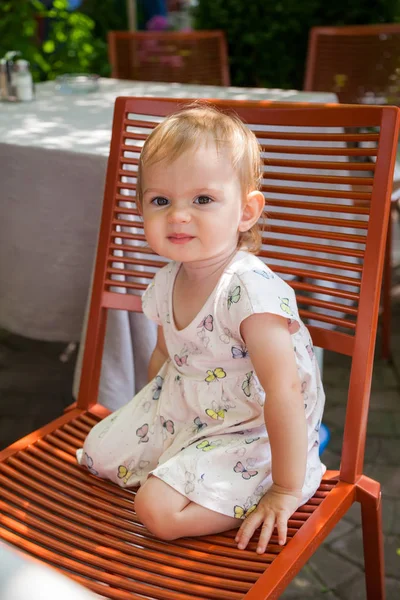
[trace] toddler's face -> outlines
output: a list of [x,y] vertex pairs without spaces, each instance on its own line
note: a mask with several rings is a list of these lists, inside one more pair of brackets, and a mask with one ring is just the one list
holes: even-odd
[[143,214],[145,235],[149,244],[158,254],[180,262],[188,262],[206,260],[236,249],[238,238],[238,230],[243,210],[243,194],[238,176],[233,167],[229,153],[225,150],[218,151],[213,141],[202,144],[179,157],[171,163],[163,161],[146,167],[143,171]]

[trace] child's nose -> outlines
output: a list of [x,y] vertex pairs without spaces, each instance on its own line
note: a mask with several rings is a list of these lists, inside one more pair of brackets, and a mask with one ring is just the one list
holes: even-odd
[[190,221],[190,214],[189,210],[185,207],[171,207],[171,208],[168,215],[168,219],[170,223],[186,223]]

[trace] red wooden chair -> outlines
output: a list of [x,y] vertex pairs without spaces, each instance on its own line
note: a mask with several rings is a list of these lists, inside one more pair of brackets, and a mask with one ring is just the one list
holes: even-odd
[[216,31],[166,32],[140,32],[110,31],[108,35],[109,58],[112,69],[112,77],[120,79],[160,82],[173,82],[225,86],[230,86],[227,47],[224,32]]
[[[261,600],[277,598],[354,502],[361,502],[368,600],[384,599],[384,575],[380,484],[362,474],[367,420],[385,241],[400,113],[395,107],[366,107],[301,105],[260,102],[215,101],[222,108],[233,108],[256,132],[265,151],[266,167],[263,188],[267,198],[268,226],[260,255],[283,277],[297,276],[292,280],[303,319],[312,323],[310,329],[315,345],[353,357],[340,470],[327,472],[316,495],[289,520],[289,542],[281,549],[274,535],[263,557],[255,553],[256,541],[252,541],[248,550],[238,551],[234,542],[235,532],[167,542],[158,540],[139,523],[134,510],[135,491],[125,490],[95,477],[76,464],[75,453],[92,426],[107,414],[107,410],[96,403],[107,314],[110,309],[141,311],[140,293],[165,261],[144,244],[143,227],[134,203],[136,169],[142,143],[155,124],[179,106],[178,100],[118,98],[116,102],[112,138],[78,405],[50,424],[13,444],[0,454],[0,538],[39,558],[106,598],[117,600],[149,599],[174,600]],[[362,155],[376,157],[372,175],[361,178],[368,191],[355,192],[350,189],[360,165],[352,160]],[[378,133],[344,134],[348,126],[378,129]],[[348,140],[371,142],[368,148],[348,149]]]
[[341,103],[362,103],[367,101],[369,95],[371,103],[388,104],[400,104],[400,24],[381,23],[374,25],[363,25],[332,27],[315,27],[310,30],[304,87],[307,91],[332,91],[337,94]]
[[[333,27],[315,27],[310,30],[304,87],[308,91],[332,91],[336,93],[341,103],[400,104],[400,23],[393,24],[381,23],[374,25],[364,25]],[[391,255],[392,248],[391,235],[391,227],[388,231],[382,293],[382,356],[386,359],[390,358],[392,266]]]

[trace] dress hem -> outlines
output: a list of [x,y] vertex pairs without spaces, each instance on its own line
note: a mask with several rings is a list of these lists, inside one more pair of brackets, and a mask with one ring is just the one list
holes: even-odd
[[[158,478],[183,496],[187,498],[192,502],[207,509],[217,513],[228,517],[235,518],[235,516],[230,512],[225,511],[221,510],[216,510],[215,505],[211,505],[212,503],[206,500],[214,500],[221,503],[221,497],[215,495],[213,496],[208,495],[208,498],[200,498],[195,500],[191,498],[191,494],[187,494],[183,489],[179,488],[179,486],[163,477],[153,472],[151,472],[148,474]],[[243,519],[235,519],[240,523]]]
[[[147,476],[151,475],[158,478],[190,501],[211,511],[236,519],[239,523],[245,518],[237,518],[233,513],[222,510],[216,510],[215,504],[212,506],[213,501],[224,503],[226,502],[219,496],[209,494],[205,499],[203,495],[201,498],[192,499],[191,494],[186,493],[177,483],[170,480],[151,471]],[[321,477],[313,492],[307,494],[302,498],[298,508],[305,504],[314,496],[320,485],[324,474],[326,471],[326,467],[321,462]],[[267,493],[269,488],[264,491],[264,495]]]

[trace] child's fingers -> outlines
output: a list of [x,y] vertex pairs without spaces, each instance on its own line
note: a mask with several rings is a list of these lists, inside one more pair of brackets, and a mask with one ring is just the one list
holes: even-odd
[[279,544],[283,546],[286,542],[287,536],[287,529],[288,515],[285,513],[281,514],[279,514],[276,521],[276,525],[277,527]]
[[238,543],[238,549],[245,549],[249,541],[253,535],[255,531],[260,525],[264,519],[263,514],[257,510],[244,520],[234,540]]
[[271,510],[266,517],[265,517],[261,530],[256,552],[259,554],[263,554],[265,552],[273,531],[275,523],[275,515]]

